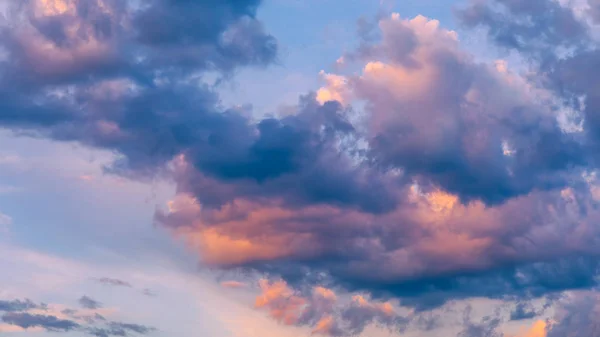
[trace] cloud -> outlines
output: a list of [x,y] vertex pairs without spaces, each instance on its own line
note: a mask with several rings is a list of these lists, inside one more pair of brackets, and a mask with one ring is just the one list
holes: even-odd
[[314,287],[309,293],[305,295],[289,287],[285,281],[276,281],[260,280],[261,295],[256,298],[255,306],[260,309],[266,309],[271,317],[277,321],[286,325],[303,326],[310,327],[313,333],[331,336],[356,336],[361,334],[367,326],[374,323],[393,331],[404,331],[415,317],[400,315],[391,303],[371,301],[367,298],[360,295],[353,296],[350,301],[341,301],[332,290],[322,287]]
[[4,300],[0,300],[0,311],[9,312],[15,312],[26,311],[32,309],[40,308],[40,305],[37,304],[28,299],[22,300],[15,300],[8,301]]
[[464,326],[462,330],[458,333],[457,337],[503,337],[504,335],[502,332],[498,331],[498,328],[502,322],[500,318],[494,317],[486,316],[479,322],[472,322],[469,318],[465,318]]
[[[571,8],[561,5],[558,1],[536,0],[525,2],[506,0],[492,0],[490,1],[472,1],[472,5],[458,11],[458,15],[462,22],[468,27],[482,26],[488,29],[489,34],[497,44],[509,48],[514,48],[526,52],[533,52],[538,55],[536,50],[555,50],[560,46],[568,47],[580,44],[586,40],[587,26],[577,19]],[[520,19],[526,17],[532,18],[528,23]]]
[[514,309],[510,314],[510,320],[520,320],[531,319],[537,316],[538,316],[538,314],[532,304],[528,302],[518,302]]
[[596,0],[588,0],[588,4],[590,7],[590,14],[593,19],[596,23],[600,23],[600,1]]
[[[486,26],[495,42],[533,57],[544,77],[542,89],[504,64],[483,64],[462,48],[456,32],[441,28],[439,22],[420,15],[408,20],[397,14],[384,17],[363,32],[359,49],[343,56],[345,65],[352,63],[361,71],[351,74],[323,74],[327,86],[301,97],[291,114],[254,119],[240,109],[223,107],[215,90],[202,81],[210,70],[225,78],[242,66],[263,66],[275,61],[277,47],[274,38],[264,31],[255,14],[261,1],[150,1],[142,8],[134,8],[130,2],[101,0],[83,1],[10,1],[16,19],[6,22],[0,41],[9,54],[0,66],[0,126],[62,141],[73,141],[119,153],[119,158],[105,170],[134,179],[169,177],[177,186],[177,196],[166,209],[155,212],[156,223],[182,238],[207,266],[225,269],[250,269],[286,280],[261,284],[263,292],[256,305],[284,324],[310,326],[317,333],[359,332],[372,322],[397,327],[405,325],[404,317],[391,312],[379,299],[395,296],[418,312],[437,307],[452,299],[475,297],[530,299],[566,290],[591,288],[597,284],[598,230],[597,183],[584,173],[595,170],[594,139],[598,95],[595,89],[596,50],[577,50],[586,40],[586,28],[567,8],[550,1],[483,1],[458,12],[467,26]],[[557,119],[556,107],[543,95],[551,91],[586,113],[583,134],[565,131]],[[332,299],[318,294],[296,294],[295,288],[315,289],[324,282],[347,291],[371,292],[374,302],[358,296],[343,310],[331,313]],[[496,332],[496,320],[468,325],[465,336]],[[103,277],[99,283],[131,287],[127,282]],[[556,46],[575,49],[574,54],[558,58]],[[576,94],[586,96],[584,105],[568,99]],[[363,102],[364,109],[355,112],[354,102]]]
[[[455,32],[440,28],[438,21],[419,16],[409,20],[394,16],[380,21],[382,41],[372,47],[375,51],[364,57],[363,75],[349,78],[356,97],[368,102],[369,121],[372,155],[377,162],[385,167],[400,168],[413,179],[422,180],[427,184],[433,184],[459,196],[462,201],[481,200],[490,205],[498,204],[533,191],[556,188],[568,184],[561,177],[573,167],[584,163],[580,153],[573,151],[581,146],[570,136],[563,133],[556,119],[545,106],[536,103],[525,83],[500,72],[494,67],[479,63],[461,49]],[[391,55],[406,38],[403,33],[414,37],[414,45],[404,51],[405,57],[411,58],[415,64],[399,60],[399,55]],[[553,162],[528,152],[534,150],[557,160]],[[502,147],[506,142],[514,153],[508,156]]]
[[98,337],[121,336],[129,336],[129,333],[132,332],[143,335],[149,334],[157,329],[150,327],[141,325],[124,323],[116,322],[110,322],[107,327],[103,328],[93,327],[86,329],[86,332],[91,335]]
[[128,287],[132,287],[132,285],[128,282],[119,279],[104,277],[95,279],[93,279],[99,283],[106,285],[115,286]]
[[518,335],[518,337],[546,337],[547,335],[548,327],[548,323],[545,321],[540,320],[535,322],[531,328],[526,332],[522,334]]
[[[600,106],[598,95],[594,88],[598,85],[597,76],[589,76],[597,73],[598,43],[592,35],[595,26],[591,26],[583,20],[578,20],[574,6],[567,6],[555,1],[532,1],[530,5],[520,5],[516,2],[495,0],[476,3],[461,12],[462,21],[469,26],[475,25],[485,27],[497,45],[518,51],[524,58],[529,58],[532,69],[532,84],[545,89],[553,94],[554,98],[573,112],[572,122],[581,126],[591,152],[594,167],[597,167],[597,160],[594,155],[598,146],[598,120],[595,113]],[[597,19],[598,1],[590,0],[587,7],[583,9],[585,15]],[[511,15],[502,15],[503,11],[507,12]],[[543,11],[544,15],[534,15]],[[531,21],[526,25],[524,19]]]
[[79,299],[79,303],[85,309],[80,311],[55,305],[38,304],[30,300],[11,300],[13,301],[0,300],[0,312],[3,312],[0,317],[1,321],[5,323],[11,330],[15,327],[28,330],[37,328],[52,332],[65,332],[78,331],[93,335],[100,337],[113,336],[128,336],[132,333],[146,335],[156,331],[156,328],[144,325],[114,321],[109,320],[97,311],[101,307],[100,303],[87,296],[84,296]]
[[600,307],[600,298],[597,292],[578,292],[560,301],[554,319],[554,323],[550,324],[548,328],[547,337],[571,336],[576,337],[596,336],[600,330],[600,322],[598,318]]
[[78,301],[80,305],[84,308],[89,309],[97,309],[102,307],[102,304],[99,302],[89,297],[84,295]]
[[[562,290],[594,286],[595,262],[582,255],[574,259],[568,251],[579,250],[557,239],[570,232],[566,227],[591,230],[586,224],[597,216],[582,174],[588,159],[585,147],[576,136],[563,130],[550,107],[540,103],[537,91],[524,79],[507,69],[480,63],[460,48],[456,33],[442,29],[437,21],[420,16],[410,20],[394,15],[379,22],[383,40],[368,46],[370,51],[354,57],[354,61],[364,63],[362,74],[347,76],[335,83],[358,100],[366,101],[366,123],[337,136],[340,142],[350,137],[361,138],[335,158],[347,156],[345,161],[334,165],[340,172],[354,164],[361,169],[360,174],[348,175],[348,181],[367,179],[383,183],[374,189],[394,202],[392,206],[366,207],[357,202],[344,203],[349,193],[332,194],[336,189],[329,187],[330,199],[309,198],[301,199],[270,188],[274,185],[287,186],[283,176],[304,182],[294,170],[259,181],[258,190],[251,179],[236,181],[217,176],[198,165],[193,156],[183,155],[174,162],[181,192],[166,212],[158,211],[157,221],[185,239],[207,264],[227,268],[243,266],[276,273],[290,281],[307,280],[296,270],[313,270],[324,273],[348,289],[395,295],[420,309],[437,306],[449,299],[474,296],[501,297],[507,296],[534,297]],[[542,242],[561,248],[551,256],[538,245]],[[217,207],[206,197],[218,191],[222,201]],[[414,43],[399,49],[394,48],[410,37]],[[310,118],[310,111],[300,109],[299,119]],[[260,195],[262,199],[248,200],[247,191]],[[309,183],[298,183],[302,197]]]
[[18,326],[25,329],[36,327],[40,327],[50,331],[68,331],[76,329],[80,327],[79,324],[73,321],[64,319],[60,319],[55,316],[49,315],[31,314],[24,312],[10,312],[2,315],[2,320],[6,323]]

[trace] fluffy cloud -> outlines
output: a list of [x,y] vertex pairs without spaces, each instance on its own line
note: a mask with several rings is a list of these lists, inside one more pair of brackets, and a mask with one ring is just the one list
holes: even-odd
[[[256,305],[284,324],[309,326],[317,333],[357,333],[372,323],[399,328],[407,323],[379,298],[394,297],[419,311],[442,305],[450,299],[477,296],[526,300],[569,289],[591,288],[596,284],[599,248],[597,183],[593,178],[597,132],[598,84],[594,74],[598,57],[593,47],[578,49],[589,41],[586,26],[567,8],[552,1],[482,1],[459,12],[467,26],[486,26],[495,42],[529,55],[540,71],[540,85],[510,70],[505,63],[483,64],[461,48],[457,34],[422,16],[407,20],[396,14],[381,19],[371,28],[367,24],[358,50],[343,56],[345,66],[358,65],[359,74],[323,74],[326,86],[317,92],[302,96],[291,114],[254,120],[241,110],[221,106],[218,95],[204,81],[209,70],[226,77],[239,67],[268,65],[276,56],[276,42],[254,17],[259,1],[178,1],[154,0],[141,7],[125,1],[11,0],[11,19],[1,29],[0,44],[8,53],[0,62],[0,126],[23,132],[113,150],[121,156],[106,171],[137,179],[169,176],[177,185],[177,198],[155,216],[156,222],[184,240],[208,266],[226,269],[245,268],[284,278],[285,282],[264,282]],[[583,132],[567,132],[559,122],[557,107],[548,94],[586,115]],[[375,302],[357,296],[342,310],[333,305],[338,301],[321,284],[346,290],[372,292]],[[493,319],[466,326],[463,336],[493,335],[500,322]],[[114,325],[90,332],[102,337],[136,328]],[[310,295],[296,294],[295,286],[315,289]],[[125,281],[101,279],[104,284],[128,286]],[[573,49],[573,54],[559,55],[557,47]],[[366,31],[373,28],[381,32],[376,39]],[[585,96],[585,105],[573,98]]]
[[[572,288],[593,286],[596,264],[584,254],[574,258],[571,253],[583,249],[595,255],[595,245],[580,243],[598,235],[588,223],[597,217],[583,172],[587,167],[583,143],[560,127],[554,110],[539,100],[536,89],[504,66],[480,64],[460,48],[456,33],[439,28],[439,22],[419,16],[408,21],[395,14],[380,21],[381,41],[365,41],[361,53],[346,58],[364,64],[361,75],[327,75],[328,83],[315,98],[304,98],[296,115],[268,123],[285,126],[292,136],[298,130],[311,133],[319,146],[303,152],[287,147],[285,153],[296,156],[298,165],[270,176],[249,176],[253,167],[235,160],[236,167],[248,176],[225,176],[223,166],[219,177],[199,164],[193,153],[185,153],[173,162],[181,193],[169,206],[169,210],[157,213],[157,221],[185,239],[207,264],[229,268],[244,266],[278,274],[290,281],[316,281],[302,275],[305,271],[322,272],[348,289],[400,296],[404,303],[423,308],[439,305],[451,297],[487,296],[492,297],[515,296],[529,297]],[[361,125],[348,126],[351,112],[329,101],[319,105],[313,101],[343,96],[346,106],[353,101],[367,102]],[[288,163],[278,154],[268,154],[274,164]],[[538,244],[543,242],[556,248],[551,253]],[[261,141],[264,134],[262,121],[258,126]]]
[[256,298],[255,307],[268,310],[270,316],[276,320],[286,325],[307,326],[311,328],[313,333],[332,336],[353,336],[361,334],[368,325],[375,323],[392,331],[404,331],[415,315],[401,316],[390,302],[373,302],[361,295],[355,295],[349,300],[341,300],[332,290],[319,286],[315,287],[305,296],[289,287],[287,283],[283,281],[270,282],[266,280],[260,280],[261,295]]
[[[569,47],[580,44],[585,41],[587,28],[584,23],[578,20],[571,9],[561,5],[559,1],[537,0],[527,1],[501,0],[471,1],[472,5],[459,12],[459,17],[468,27],[481,26],[488,28],[490,35],[496,43],[509,48],[516,48],[522,51],[531,52],[538,56],[540,50],[552,50],[556,51],[558,47]],[[525,21],[521,18],[530,18],[530,21]]]

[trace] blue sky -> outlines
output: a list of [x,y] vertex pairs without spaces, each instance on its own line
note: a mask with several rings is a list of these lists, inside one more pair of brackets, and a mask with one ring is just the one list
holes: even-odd
[[[593,337],[600,308],[598,251],[599,187],[596,175],[600,100],[598,75],[600,7],[599,1],[417,0],[261,0],[149,0],[140,8],[135,1],[99,0],[8,0],[0,22],[0,270],[0,335],[12,337],[81,336],[205,336],[216,337],[385,336],[434,337]],[[359,36],[359,22],[372,24],[373,40]]]
[[[452,8],[458,4],[454,1],[445,0],[437,1],[430,0],[424,1],[370,1],[366,0],[340,1],[333,0],[315,1],[269,0],[260,8],[258,14],[270,32],[276,32],[281,48],[278,63],[268,69],[257,69],[242,70],[230,85],[224,85],[223,98],[228,103],[241,105],[251,103],[258,113],[272,113],[280,104],[294,104],[299,95],[319,87],[320,83],[318,73],[322,70],[329,71],[335,65],[335,61],[345,52],[355,48],[357,42],[356,31],[359,18],[372,19],[379,13],[398,12],[408,18],[421,14],[441,21],[446,28],[455,29],[456,23],[452,14]],[[256,81],[262,85],[256,86]]]

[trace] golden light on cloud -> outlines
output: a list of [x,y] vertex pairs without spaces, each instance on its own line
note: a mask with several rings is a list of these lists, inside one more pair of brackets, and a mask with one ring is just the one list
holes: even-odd
[[76,8],[75,4],[73,0],[37,0],[36,3],[36,13],[39,15],[48,16],[52,16],[61,15],[66,13],[70,14],[74,14],[76,12]]
[[547,324],[544,320],[539,320],[534,323],[532,327],[528,330],[522,333],[515,337],[546,337],[547,335]]
[[215,264],[234,265],[257,260],[269,260],[283,257],[289,255],[292,251],[288,244],[288,240],[283,237],[267,237],[252,239],[253,238],[235,237],[220,232],[215,228],[210,228],[199,231],[181,232],[187,239],[190,246],[194,249],[200,252],[202,260],[208,264]]
[[335,322],[332,316],[327,316],[322,318],[317,322],[317,323],[315,327],[312,332],[312,334],[325,334],[323,335],[329,334],[332,329],[334,328]]
[[320,74],[326,84],[325,86],[320,88],[317,92],[317,96],[316,98],[319,103],[323,104],[328,101],[337,101],[343,104],[347,103],[348,97],[347,79],[343,76],[339,75],[325,73],[324,71],[321,71]]
[[335,294],[332,290],[319,286],[314,288],[314,293],[326,299],[332,300],[336,300],[337,298]]
[[459,200],[457,196],[440,190],[433,192],[426,195],[426,198],[432,210],[437,213],[452,210],[458,202]]
[[259,284],[262,291],[262,294],[256,298],[255,305],[256,308],[268,308],[271,316],[278,321],[287,325],[291,325],[295,324],[297,320],[302,307],[306,304],[306,300],[295,295],[292,289],[290,289],[284,281],[269,282],[268,280],[261,280]]

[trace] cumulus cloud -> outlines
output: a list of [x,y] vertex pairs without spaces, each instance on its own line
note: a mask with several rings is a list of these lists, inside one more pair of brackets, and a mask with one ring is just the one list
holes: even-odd
[[[462,49],[457,33],[440,27],[440,22],[420,16],[408,20],[394,13],[362,28],[360,48],[343,57],[345,66],[354,63],[360,70],[359,74],[323,73],[325,87],[301,97],[290,115],[255,120],[236,108],[223,107],[216,92],[202,81],[209,70],[228,77],[238,67],[267,65],[275,60],[277,45],[254,15],[261,1],[179,1],[153,0],[139,8],[126,1],[10,0],[11,17],[0,30],[0,43],[9,55],[0,64],[0,126],[58,140],[68,140],[115,151],[121,156],[105,170],[136,179],[167,175],[177,186],[177,195],[166,210],[156,211],[156,222],[181,237],[206,265],[223,269],[246,268],[282,277],[285,281],[261,283],[263,294],[255,304],[284,324],[310,326],[317,333],[358,333],[369,323],[401,327],[407,322],[377,299],[392,295],[417,312],[439,306],[454,298],[479,297],[529,299],[569,289],[591,288],[596,284],[599,250],[597,183],[588,174],[595,169],[597,90],[597,51],[587,47],[587,28],[569,9],[553,1],[479,1],[458,13],[468,27],[485,26],[495,42],[529,56],[540,70],[541,88],[503,63],[484,64]],[[566,132],[557,119],[557,106],[545,96],[549,92],[585,115],[584,132]],[[337,300],[318,286],[324,282],[348,291],[371,292],[375,302],[357,296],[343,309],[332,309]],[[465,337],[496,333],[498,322],[492,319],[466,326]],[[117,325],[93,332],[99,335],[128,330]],[[105,277],[98,282],[118,286],[132,286],[126,282]],[[309,296],[295,293],[301,285],[315,290]],[[573,49],[571,54],[559,55],[557,47]],[[365,108],[356,113],[355,101]]]
[[600,23],[600,1],[596,0],[588,0],[588,4],[590,8],[590,13],[593,19],[596,23]]
[[[459,11],[459,18],[469,27],[482,26],[488,29],[490,35],[497,44],[509,48],[513,48],[543,56],[537,52],[541,50],[557,50],[557,47],[570,47],[579,45],[586,40],[587,28],[583,22],[577,19],[571,8],[561,5],[560,1],[536,0],[529,1],[497,0],[471,1],[472,5]],[[521,18],[530,18],[531,20],[525,21]]]
[[[576,134],[565,131],[557,120],[557,112],[533,85],[503,64],[483,64],[461,49],[456,33],[439,27],[439,22],[421,16],[406,20],[395,14],[379,21],[381,40],[365,40],[362,51],[344,59],[364,65],[360,75],[326,75],[327,85],[317,95],[301,100],[297,114],[267,124],[280,125],[293,135],[302,130],[319,144],[318,148],[306,147],[307,153],[288,146],[285,151],[298,164],[282,170],[279,165],[290,161],[281,152],[266,154],[280,171],[258,175],[257,167],[235,161],[238,172],[221,165],[218,171],[197,160],[196,153],[183,153],[172,163],[181,191],[166,211],[158,211],[156,220],[186,240],[207,264],[227,268],[246,267],[276,273],[291,282],[308,281],[305,270],[325,273],[330,279],[350,290],[366,290],[378,294],[394,294],[420,310],[440,305],[449,298],[514,296],[528,298],[568,289],[594,286],[597,262],[587,254],[599,254],[589,239],[598,235],[591,225],[597,215],[589,181],[582,174],[591,167],[587,144]],[[345,106],[354,101],[366,102],[362,125],[356,125],[348,109],[326,99],[342,100]],[[258,144],[269,138],[262,120],[258,125]],[[263,158],[251,152],[244,157]],[[545,249],[549,243],[556,249],[551,252]],[[338,177],[331,178],[334,166]],[[311,158],[307,163],[298,158]],[[321,175],[305,175],[317,171]]]

